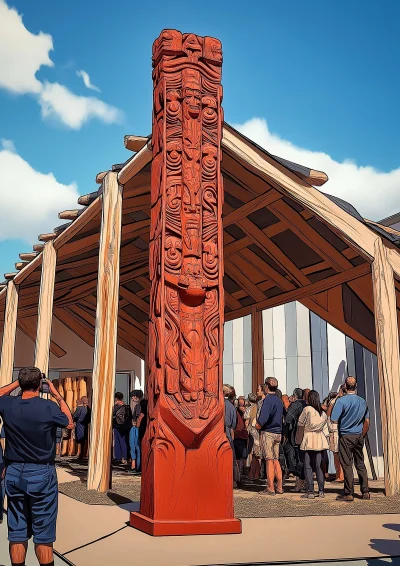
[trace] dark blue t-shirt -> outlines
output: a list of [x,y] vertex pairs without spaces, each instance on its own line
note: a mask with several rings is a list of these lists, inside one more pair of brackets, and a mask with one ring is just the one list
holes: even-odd
[[282,401],[274,394],[265,396],[258,418],[258,422],[261,426],[261,431],[277,434],[282,434],[283,418],[283,409],[284,409]]
[[36,397],[24,399],[20,396],[0,396],[0,414],[3,420],[6,440],[5,458],[7,462],[50,463],[54,461],[55,455],[55,444],[57,427],[67,427],[68,419],[55,402]]

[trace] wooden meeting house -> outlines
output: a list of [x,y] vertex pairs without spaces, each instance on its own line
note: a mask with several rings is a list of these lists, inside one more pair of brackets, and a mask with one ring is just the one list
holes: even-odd
[[[272,155],[224,122],[217,140],[223,186],[223,204],[219,227],[223,232],[224,308],[219,315],[227,321],[252,314],[252,372],[254,389],[264,376],[262,344],[262,311],[292,301],[299,302],[378,357],[380,404],[386,494],[400,493],[400,375],[399,352],[400,290],[400,232],[364,219],[349,204],[320,191],[328,179],[326,174]],[[116,372],[137,370],[138,359],[145,359],[148,337],[151,282],[149,272],[149,245],[151,238],[152,211],[151,192],[157,169],[152,167],[155,143],[154,138],[126,135],[123,144],[133,155],[123,164],[104,164],[105,170],[96,175],[97,189],[78,199],[79,209],[60,212],[59,219],[66,221],[51,233],[41,234],[32,252],[21,253],[15,272],[6,274],[0,294],[0,313],[2,340],[0,380],[2,386],[12,380],[14,367],[33,364],[47,374],[55,367],[90,370],[92,381],[92,414],[88,488],[104,491],[109,487],[112,444],[111,419]],[[84,348],[93,363],[76,361]],[[25,345],[27,340],[36,347],[19,347],[18,340]],[[14,351],[19,352],[20,361],[14,359]]]

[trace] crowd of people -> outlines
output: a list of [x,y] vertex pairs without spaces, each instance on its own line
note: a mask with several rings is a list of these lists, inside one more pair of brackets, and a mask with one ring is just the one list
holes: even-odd
[[[353,463],[358,473],[362,499],[370,499],[368,480],[363,451],[365,437],[369,428],[369,414],[366,401],[358,395],[356,379],[349,375],[338,392],[332,392],[321,402],[318,391],[296,388],[291,397],[282,394],[274,377],[267,378],[264,384],[258,386],[257,392],[249,394],[247,400],[242,396],[237,397],[234,388],[226,383],[223,387],[225,402],[225,431],[233,450],[234,460],[233,472],[234,488],[238,488],[244,478],[250,482],[266,479],[266,487],[262,493],[273,496],[284,493],[284,485],[292,475],[295,479],[295,484],[291,491],[300,493],[303,499],[325,498],[325,482],[330,480],[329,469],[329,450],[333,455],[336,472],[333,482],[343,485],[343,493],[337,497],[338,501],[351,502],[354,498],[354,482]],[[317,481],[318,490],[314,492],[314,476]]]
[[113,410],[113,418],[114,464],[129,465],[129,468],[133,474],[141,474],[141,445],[147,425],[147,400],[144,398],[142,390],[134,390],[131,394],[131,405],[125,404],[123,395],[120,391],[115,394],[115,402]]
[[[353,463],[360,479],[361,498],[370,499],[368,477],[363,454],[364,440],[369,428],[369,412],[365,400],[357,395],[357,383],[355,377],[348,377],[338,393],[332,393],[321,403],[318,391],[296,388],[290,398],[279,391],[277,379],[271,377],[246,399],[241,396],[237,398],[233,387],[224,384],[226,435],[233,449],[234,487],[238,487],[246,475],[249,482],[266,479],[265,493],[269,495],[284,494],[286,480],[292,475],[297,479],[293,490],[302,494],[304,498],[324,497],[324,489],[328,474],[328,451],[333,451],[336,470],[336,482],[343,483],[344,491],[337,499],[341,501],[354,501]],[[0,446],[5,445],[4,462],[0,448],[0,473],[7,497],[8,536],[12,566],[24,566],[28,542],[32,535],[38,560],[42,566],[52,566],[58,506],[58,489],[55,465],[56,440],[68,442],[71,433],[79,446],[78,457],[83,457],[87,446],[91,413],[87,397],[81,397],[72,414],[64,399],[51,382],[47,381],[38,368],[32,367],[20,370],[18,380],[0,389],[0,414],[3,424],[3,432]],[[133,473],[140,473],[141,459],[141,444],[147,425],[147,403],[141,390],[134,390],[130,396],[130,404],[126,404],[122,393],[116,392],[112,418],[114,441],[114,462],[128,466]],[[44,384],[55,402],[41,396]],[[317,479],[318,491],[314,493],[314,475]]]

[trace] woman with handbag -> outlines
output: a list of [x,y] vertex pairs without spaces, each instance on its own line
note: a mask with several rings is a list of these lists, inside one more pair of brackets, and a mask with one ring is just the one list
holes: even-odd
[[313,472],[317,477],[319,497],[324,497],[324,486],[325,478],[321,467],[323,451],[329,448],[328,440],[329,432],[327,422],[327,416],[322,409],[318,392],[312,389],[308,395],[308,404],[304,409],[299,418],[296,437],[296,444],[300,444],[300,448],[304,453],[304,465],[307,487],[307,492],[301,497],[311,499],[315,498],[314,491],[314,483]]

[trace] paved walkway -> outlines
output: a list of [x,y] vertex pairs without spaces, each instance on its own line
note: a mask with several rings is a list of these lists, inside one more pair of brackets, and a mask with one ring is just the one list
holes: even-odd
[[[151,537],[127,526],[130,507],[137,508],[136,504],[128,503],[120,506],[88,505],[61,494],[59,501],[60,508],[56,549],[76,566],[106,566],[133,561],[138,556],[141,563],[147,566],[191,566],[216,565],[289,563],[327,561],[341,562],[350,559],[357,559],[353,566],[379,566],[391,561],[383,558],[389,556],[400,556],[400,508],[398,514],[330,517],[300,517],[243,519],[243,533],[239,535],[181,537]],[[0,527],[0,564],[9,565],[7,557],[6,524]],[[59,482],[76,481],[77,477],[60,469]],[[29,557],[28,566],[35,565],[35,560]],[[56,565],[60,566],[62,562],[57,560]],[[399,560],[393,562],[400,566]]]
[[[4,517],[4,521],[2,525],[0,525],[0,566],[9,566],[11,563],[9,557],[8,545],[7,536],[7,530],[6,517]],[[27,566],[37,566],[38,564],[34,551],[32,542],[28,547],[28,551],[26,563]],[[55,556],[54,562],[55,566],[66,566],[66,563],[62,560]]]

